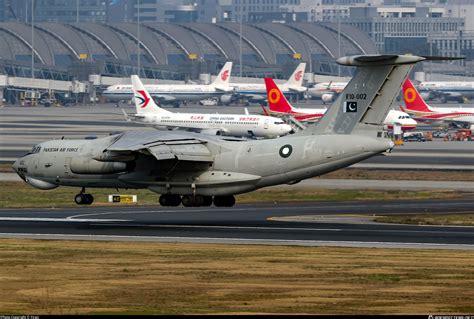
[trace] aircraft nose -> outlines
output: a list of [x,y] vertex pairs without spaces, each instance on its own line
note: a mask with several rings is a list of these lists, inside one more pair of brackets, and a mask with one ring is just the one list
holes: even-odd
[[18,173],[19,162],[18,158],[13,164],[12,167],[15,172]]

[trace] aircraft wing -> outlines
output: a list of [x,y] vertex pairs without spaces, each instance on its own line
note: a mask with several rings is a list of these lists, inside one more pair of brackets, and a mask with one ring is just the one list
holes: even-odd
[[298,92],[298,93],[302,93],[307,91],[307,88],[303,86],[290,86],[287,88],[291,91]]
[[117,157],[139,153],[145,154],[153,156],[159,161],[163,160],[174,159],[185,161],[213,162],[214,158],[209,150],[206,146],[206,141],[184,134],[173,132],[141,131],[129,131],[119,135],[115,142],[106,148],[100,156],[94,159],[105,161],[112,160]]
[[226,92],[233,92],[234,90],[234,88],[230,86],[214,86],[214,87],[217,91]]
[[177,100],[178,99],[174,96],[168,95],[155,94],[151,94],[153,98],[154,98],[159,101],[164,102],[173,102]]

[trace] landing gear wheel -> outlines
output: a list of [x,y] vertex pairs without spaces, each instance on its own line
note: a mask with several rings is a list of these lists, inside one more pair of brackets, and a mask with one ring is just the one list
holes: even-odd
[[215,196],[214,199],[214,205],[217,207],[230,207],[234,206],[235,202],[235,197],[232,195],[228,195],[230,196]]
[[76,204],[81,205],[88,205],[92,204],[94,199],[92,195],[90,194],[86,194],[80,193],[82,194],[78,194],[75,196],[75,200]]
[[202,206],[211,206],[213,202],[212,196],[203,196],[203,201]]
[[171,194],[164,194],[160,196],[159,201],[160,205],[163,206],[179,206],[181,203],[181,198],[179,195]]
[[83,194],[77,194],[75,197],[75,203],[79,205],[83,205],[85,201],[85,196],[84,198]]
[[182,202],[183,206],[187,207],[191,207],[196,206],[195,203],[194,197],[190,195],[184,195],[182,198]]

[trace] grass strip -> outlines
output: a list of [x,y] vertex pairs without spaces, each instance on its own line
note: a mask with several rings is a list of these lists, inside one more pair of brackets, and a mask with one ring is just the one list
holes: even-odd
[[[238,195],[237,198],[237,203],[276,202],[303,201],[340,201],[363,200],[383,200],[406,199],[436,199],[459,198],[465,196],[466,194],[450,191],[422,191],[362,190],[358,191],[352,190],[299,189],[289,186],[284,188],[262,189],[254,192]],[[47,208],[75,207],[74,196],[79,192],[79,188],[75,187],[60,187],[56,189],[47,191],[38,190],[23,182],[0,182],[0,208],[24,208],[28,207]],[[87,189],[94,195],[95,201],[93,205],[99,206],[110,205],[124,205],[108,203],[108,195],[120,193],[123,194],[138,194],[138,205],[158,205],[158,194],[145,189],[135,190],[121,190],[118,192],[112,189]]]
[[466,251],[439,250],[313,247],[164,243],[64,241],[2,239],[0,243],[0,278],[2,285],[0,292],[0,313],[7,314],[249,314],[444,314],[459,314],[474,313],[474,293],[472,289],[474,282],[474,253]]
[[375,217],[374,221],[378,222],[389,223],[405,224],[428,225],[443,225],[466,226],[474,226],[474,213],[452,214],[431,214],[409,215],[396,215]]

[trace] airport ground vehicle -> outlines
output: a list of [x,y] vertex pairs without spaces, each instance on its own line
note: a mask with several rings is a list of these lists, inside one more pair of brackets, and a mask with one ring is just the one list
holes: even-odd
[[412,132],[405,135],[404,135],[403,139],[405,142],[412,141],[421,142],[425,142],[426,140],[425,136],[424,136],[423,132]]

